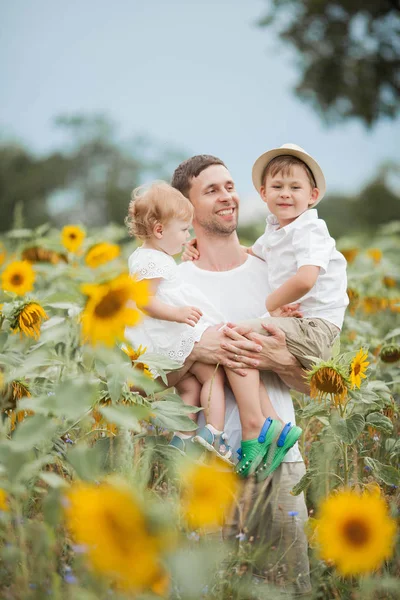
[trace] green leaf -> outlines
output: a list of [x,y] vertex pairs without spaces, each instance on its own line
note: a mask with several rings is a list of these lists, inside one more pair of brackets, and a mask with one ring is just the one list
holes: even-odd
[[330,423],[333,431],[340,439],[340,440],[347,444],[352,444],[357,438],[363,430],[365,425],[365,420],[363,416],[359,414],[352,415],[345,420],[333,412]]
[[311,402],[303,408],[298,411],[299,416],[302,418],[309,418],[315,416],[323,416],[328,414],[328,406],[324,404],[320,403],[315,403]]
[[153,420],[153,421],[156,426],[165,428],[171,431],[179,430],[180,431],[193,431],[197,429],[197,424],[188,417],[184,415],[175,414],[169,415],[157,413]]
[[382,464],[382,463],[369,457],[367,457],[363,460],[365,460],[366,465],[370,467],[373,473],[378,479],[382,481],[388,485],[393,485],[400,486],[400,474],[399,470],[392,466]]
[[378,412],[373,412],[368,415],[366,419],[367,424],[381,431],[386,434],[390,435],[393,431],[393,424],[391,420],[387,417]]
[[47,472],[44,472],[40,473],[40,479],[41,479],[51,487],[54,488],[68,487],[68,484],[65,479],[53,472],[45,471]]
[[309,469],[300,480],[293,488],[290,493],[295,496],[299,495],[307,489],[311,483],[313,479],[317,474],[317,470]]
[[58,428],[58,426],[56,422],[47,418],[44,416],[39,414],[39,415],[30,416],[17,426],[11,441],[11,445],[15,451],[26,451],[31,449],[36,445],[40,444],[44,440],[48,440],[52,438]]
[[108,422],[127,429],[137,432],[141,432],[141,426],[138,420],[149,416],[150,410],[143,406],[125,405],[117,404],[119,405],[100,406],[98,410],[102,413]]
[[384,340],[389,340],[387,339],[393,338],[399,336],[400,336],[400,328],[396,328],[392,330],[384,337]]
[[153,412],[157,412],[157,416],[160,412],[168,415],[182,415],[194,413],[198,412],[202,410],[202,408],[185,405],[181,400],[179,401],[159,400],[151,403],[151,407]]
[[97,446],[89,447],[81,443],[81,444],[75,446],[68,452],[67,457],[68,461],[74,468],[81,479],[88,480],[94,480],[100,475],[101,471],[102,454],[98,450]]

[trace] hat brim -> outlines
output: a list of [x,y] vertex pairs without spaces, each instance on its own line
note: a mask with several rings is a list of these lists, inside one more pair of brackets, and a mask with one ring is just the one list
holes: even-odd
[[288,148],[276,148],[263,153],[255,162],[252,171],[252,180],[255,187],[259,193],[262,186],[262,176],[267,165],[275,158],[279,156],[284,156],[288,155],[297,157],[305,163],[309,167],[312,172],[319,191],[319,196],[317,201],[313,205],[314,208],[323,198],[326,192],[326,183],[324,175],[318,163],[308,154],[299,150]]

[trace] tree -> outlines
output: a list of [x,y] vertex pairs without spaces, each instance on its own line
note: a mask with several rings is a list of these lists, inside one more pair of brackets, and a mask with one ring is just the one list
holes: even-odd
[[19,145],[3,142],[0,146],[0,204],[4,208],[0,231],[7,231],[12,225],[16,207],[21,207],[26,227],[35,227],[48,220],[58,225],[73,221],[93,226],[102,226],[113,222],[123,225],[132,189],[147,180],[158,178],[169,179],[174,167],[184,158],[180,152],[170,147],[166,150],[147,138],[137,136],[130,140],[122,140],[117,137],[115,125],[105,116],[72,115],[57,117],[55,125],[65,131],[66,137],[61,149],[41,157],[35,156],[30,150]]
[[341,120],[351,117],[359,118],[368,126],[372,126],[381,117],[395,118],[400,107],[400,0],[268,0],[273,4],[266,16],[258,22],[261,27],[274,27],[283,41],[292,44],[297,50],[301,75],[295,91],[298,96],[315,107],[327,121]]

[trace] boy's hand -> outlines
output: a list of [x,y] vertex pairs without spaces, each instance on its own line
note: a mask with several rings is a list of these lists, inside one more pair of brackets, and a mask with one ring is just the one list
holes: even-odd
[[202,316],[201,310],[195,307],[191,306],[187,306],[183,307],[179,307],[177,310],[177,317],[176,321],[180,323],[184,323],[188,324],[193,327],[195,326]]
[[197,239],[195,238],[187,242],[184,246],[184,250],[181,259],[183,262],[188,261],[197,260],[200,256],[199,252],[197,249]]
[[277,317],[288,317],[303,318],[303,313],[299,310],[300,306],[300,303],[290,304],[284,305],[270,312],[269,310],[270,316]]

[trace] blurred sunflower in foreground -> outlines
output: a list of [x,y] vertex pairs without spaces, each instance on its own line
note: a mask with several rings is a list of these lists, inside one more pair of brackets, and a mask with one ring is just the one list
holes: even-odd
[[102,343],[109,346],[113,345],[116,341],[123,339],[125,327],[136,325],[142,316],[137,308],[146,304],[149,296],[148,284],[145,280],[138,282],[125,273],[103,284],[86,284],[80,287],[82,291],[88,298],[82,317],[82,328],[84,340],[93,344]]
[[172,545],[173,538],[163,531],[150,527],[142,506],[136,497],[124,483],[113,484],[105,482],[98,484],[79,482],[71,486],[64,499],[64,512],[67,524],[76,542],[86,548],[88,561],[93,570],[110,578],[120,587],[137,591],[150,589],[159,584],[165,574],[161,565],[162,553]]
[[120,255],[120,247],[116,244],[106,243],[108,242],[103,242],[93,245],[87,252],[85,257],[85,261],[88,266],[92,268],[96,268],[113,260]]
[[3,290],[11,292],[21,296],[32,290],[35,279],[35,273],[31,264],[27,261],[23,260],[24,261],[15,261],[9,264],[4,270],[1,277],[1,283]]
[[385,500],[376,492],[367,491],[361,494],[351,490],[344,490],[326,498],[321,504],[315,524],[314,532],[319,553],[322,559],[328,562],[332,562],[343,576],[358,575],[371,572],[380,567],[383,561],[391,556],[393,551],[396,532],[396,523],[390,516]]
[[211,464],[192,464],[183,470],[181,481],[182,487],[181,508],[183,516],[189,527],[193,529],[202,528],[213,529],[222,525],[235,501],[235,497],[239,490],[239,481],[234,471],[216,458]]
[[9,509],[7,502],[7,495],[5,491],[1,488],[0,489],[0,512],[7,512]]
[[68,251],[72,253],[76,253],[81,247],[86,236],[85,232],[82,228],[77,225],[67,225],[62,229],[61,234],[61,240],[62,244]]
[[18,305],[11,314],[11,329],[15,332],[19,332],[28,336],[38,339],[40,335],[40,327],[43,321],[48,319],[48,317],[42,306],[38,302],[28,301],[28,302]]

